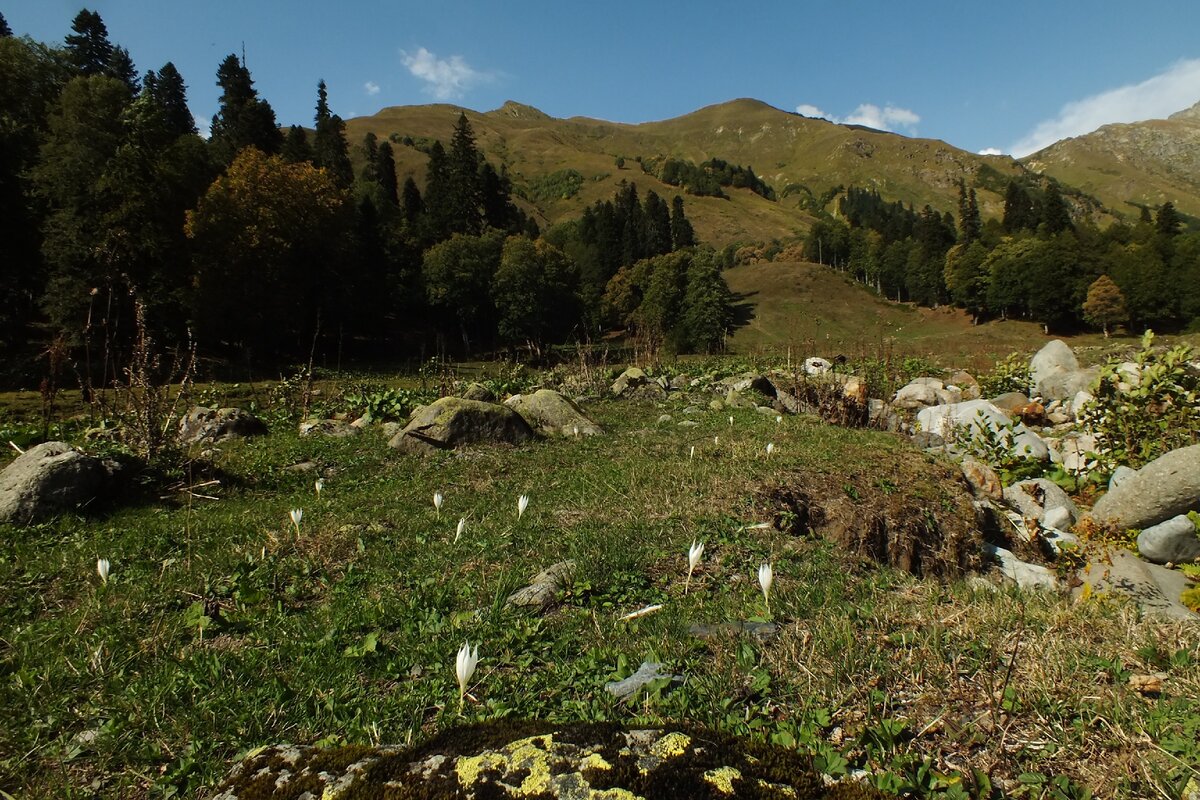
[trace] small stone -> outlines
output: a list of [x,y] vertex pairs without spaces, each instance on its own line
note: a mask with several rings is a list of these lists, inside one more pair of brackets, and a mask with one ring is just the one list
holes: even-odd
[[605,690],[618,699],[623,701],[639,695],[644,688],[652,682],[661,679],[667,679],[672,686],[682,684],[682,677],[663,671],[663,664],[647,661],[642,663],[635,673],[624,680],[606,683]]
[[1195,525],[1187,515],[1179,515],[1160,523],[1142,530],[1137,539],[1138,552],[1145,559],[1155,564],[1180,563],[1189,563],[1200,557],[1200,536]]
[[667,414],[663,414],[658,417],[657,422],[659,424],[664,424],[668,423],[672,421],[671,415]]
[[1131,675],[1128,681],[1129,687],[1140,694],[1148,696],[1159,696],[1162,692],[1165,675],[1161,673],[1154,674],[1137,674]]

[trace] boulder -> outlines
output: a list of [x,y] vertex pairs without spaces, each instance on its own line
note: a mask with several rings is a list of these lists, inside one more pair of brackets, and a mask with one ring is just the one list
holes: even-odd
[[642,369],[635,367],[630,367],[623,372],[611,386],[611,390],[612,394],[618,397],[624,396],[631,390],[636,389],[648,383],[648,378],[646,374]]
[[1076,597],[1088,587],[1092,595],[1117,594],[1135,602],[1144,614],[1161,618],[1200,621],[1200,616],[1191,611],[1179,601],[1180,596],[1190,583],[1182,572],[1145,562],[1124,548],[1100,553],[1078,572],[1079,586],[1072,591]]
[[1010,415],[1015,415],[1018,409],[1023,408],[1031,402],[1028,396],[1020,392],[1007,392],[991,399],[990,402],[999,409]]
[[1200,557],[1200,536],[1195,525],[1187,515],[1179,515],[1160,523],[1142,530],[1137,539],[1138,552],[1145,559],[1155,564],[1180,563],[1189,563]]
[[208,444],[220,443],[232,439],[268,434],[268,429],[265,423],[248,411],[238,408],[226,408],[216,409],[200,406],[192,408],[180,421],[179,432],[179,443],[186,445],[203,443]]
[[976,378],[967,372],[960,370],[953,373],[950,377],[947,385],[956,387],[960,390],[963,400],[979,399],[981,396],[981,388]]
[[1100,525],[1113,525],[1120,529],[1143,529],[1192,510],[1200,510],[1200,443],[1171,451],[1156,459],[1114,485],[1094,505],[1091,518]]
[[1067,400],[1088,389],[1098,375],[1098,370],[1094,368],[1082,369],[1070,347],[1060,340],[1053,340],[1046,345],[1031,359],[1030,367],[1032,391],[1045,400]]
[[1056,590],[1060,587],[1055,572],[1046,567],[1021,561],[1010,551],[985,542],[983,548],[985,555],[993,559],[1002,575],[1023,589]]
[[893,400],[893,406],[902,409],[917,409],[935,405],[939,402],[936,388],[925,383],[917,383],[918,379],[897,390]]
[[51,517],[58,513],[74,511],[102,497],[111,484],[112,470],[99,459],[83,454],[64,442],[41,443],[21,454],[0,473],[0,521],[24,525]]
[[1002,500],[1004,491],[1001,481],[991,467],[972,457],[963,458],[961,466],[964,477],[971,488],[972,494],[979,498],[986,498],[998,502]]
[[603,430],[592,420],[572,401],[554,390],[540,389],[529,395],[518,394],[508,399],[504,405],[514,410],[535,430],[542,435],[551,436],[558,435],[570,437],[577,436],[593,436],[602,434]]
[[503,405],[486,403],[453,397],[444,397],[415,411],[409,424],[389,441],[389,446],[407,452],[427,453],[432,451],[485,443],[499,443],[520,444],[535,438],[536,434],[519,414]]
[[919,428],[941,436],[954,445],[955,440],[982,434],[986,429],[997,435],[1012,425],[1011,449],[1014,455],[1044,461],[1049,458],[1049,449],[1041,438],[1022,423],[1014,424],[998,407],[983,399],[926,408],[919,412],[917,419]]
[[832,370],[833,364],[826,359],[819,357],[810,357],[804,361],[804,372],[808,375],[815,375],[827,373]]
[[478,382],[473,382],[462,392],[461,397],[465,399],[488,403],[495,403],[497,398],[492,390]]
[[[1047,512],[1053,509],[1065,509],[1071,522],[1078,518],[1078,509],[1062,488],[1048,479],[1038,478],[1021,481],[1005,488],[1003,494],[1005,504],[1020,513],[1023,519],[1033,519],[1041,522]],[[1061,522],[1061,515],[1055,515],[1054,521]]]

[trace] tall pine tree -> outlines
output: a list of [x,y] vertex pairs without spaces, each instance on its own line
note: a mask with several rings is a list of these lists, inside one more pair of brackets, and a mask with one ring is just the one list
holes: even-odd
[[168,61],[157,73],[151,95],[162,111],[167,128],[177,136],[198,133],[195,120],[187,104],[186,87],[182,76],[173,63]]
[[315,118],[315,133],[313,146],[315,166],[326,168],[341,187],[348,187],[354,178],[344,133],[345,125],[343,120],[329,110],[326,84],[322,79],[318,85],[318,99]]
[[480,176],[481,157],[477,149],[473,129],[464,113],[459,115],[452,136],[448,162],[450,189],[449,203],[451,208],[450,227],[451,232],[478,234],[483,228],[482,206],[483,194]]
[[223,164],[228,165],[243,148],[252,146],[267,154],[278,153],[282,144],[282,136],[277,127],[274,111],[266,100],[259,98],[249,72],[236,55],[232,54],[224,59],[217,71],[217,84],[222,90],[219,110],[212,121],[210,142],[217,158]]
[[109,39],[106,26],[98,13],[85,8],[80,11],[73,20],[71,28],[73,32],[65,37],[65,47],[69,63],[81,74],[87,76],[109,74],[109,68],[113,53],[113,47]]

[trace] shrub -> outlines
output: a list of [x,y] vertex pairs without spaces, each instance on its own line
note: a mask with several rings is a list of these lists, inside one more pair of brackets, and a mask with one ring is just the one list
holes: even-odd
[[1200,441],[1200,372],[1189,363],[1191,349],[1184,345],[1166,349],[1154,349],[1153,332],[1148,330],[1143,338],[1140,351],[1133,358],[1137,375],[1121,370],[1122,361],[1112,360],[1102,368],[1094,393],[1095,399],[1084,408],[1080,415],[1081,422],[1097,439],[1100,465],[1110,471],[1120,464],[1138,468],[1165,453]]

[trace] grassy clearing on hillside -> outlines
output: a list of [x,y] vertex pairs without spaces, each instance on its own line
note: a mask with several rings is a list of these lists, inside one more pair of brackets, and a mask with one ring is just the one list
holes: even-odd
[[[413,743],[466,720],[536,718],[557,721],[614,720],[640,726],[685,719],[803,749],[833,776],[861,766],[880,787],[921,796],[986,797],[989,784],[1026,797],[1082,797],[1083,784],[1105,797],[1177,796],[1200,755],[1200,659],[1193,629],[1139,619],[1124,606],[917,580],[836,551],[788,527],[753,527],[781,517],[771,491],[817,473],[852,498],[867,485],[943,514],[943,493],[926,455],[888,433],[832,428],[802,416],[776,420],[752,411],[702,412],[694,429],[657,418],[665,410],[648,403],[600,402],[587,408],[608,431],[603,437],[413,457],[391,451],[375,430],[349,440],[298,439],[288,425],[259,440],[223,445],[210,468],[186,476],[195,493],[157,488],[140,505],[89,518],[70,516],[26,530],[0,528],[0,719],[0,789],[21,797],[205,795],[237,756],[262,743]],[[504,599],[538,571],[566,557],[578,562],[576,578],[544,615],[505,608]],[[658,685],[635,703],[619,705],[602,688],[649,658],[686,678],[677,689]],[[689,634],[689,625],[769,618],[781,626],[768,642],[728,634],[706,642]],[[464,640],[479,647],[480,664],[460,715],[453,657]],[[1147,698],[1126,685],[1133,673],[1162,673],[1164,692]],[[684,594],[687,549],[694,539],[706,543],[703,561]],[[768,611],[754,574],[768,560],[776,573]],[[630,622],[619,616],[657,602],[664,610]],[[98,557],[113,564],[107,585],[95,573]],[[291,508],[304,510],[298,533],[287,518]],[[517,496],[532,498],[523,519],[517,520]],[[430,501],[435,490],[446,496],[440,516]],[[326,478],[319,500],[312,485],[317,474]],[[467,529],[453,542],[460,517]]]

